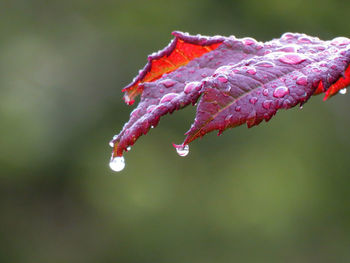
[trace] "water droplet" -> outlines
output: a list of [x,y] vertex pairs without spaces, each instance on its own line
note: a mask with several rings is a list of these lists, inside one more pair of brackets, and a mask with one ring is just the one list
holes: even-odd
[[219,68],[215,70],[215,74],[227,74],[231,72],[232,70],[232,66],[223,66],[219,67]]
[[131,99],[129,95],[126,93],[125,92],[124,99],[125,103],[130,104],[131,103]]
[[299,64],[306,60],[306,57],[302,55],[298,54],[294,53],[296,54],[289,53],[291,54],[286,54],[280,57],[279,60],[280,61],[286,64],[289,64],[294,65]]
[[197,91],[197,87],[201,85],[200,84],[199,82],[191,82],[187,84],[186,85],[184,89],[184,93],[186,94],[191,93],[195,88]]
[[345,95],[347,93],[347,89],[346,88],[342,88],[344,89],[339,90],[339,93],[343,95]]
[[132,150],[131,149],[131,146],[129,146],[125,149],[128,151]]
[[182,157],[184,157],[188,155],[189,151],[189,145],[177,145],[173,144],[173,145],[176,149],[178,155]]
[[258,62],[256,65],[256,66],[268,68],[274,67],[275,65],[274,63],[267,61],[260,61],[262,62]]
[[256,40],[252,38],[244,38],[243,41],[244,44],[247,45],[252,45],[256,43]]
[[300,105],[299,109],[301,109],[299,110],[303,109],[303,105]]
[[236,112],[240,112],[241,111],[241,107],[240,106],[236,106],[235,109]]
[[229,81],[228,80],[225,76],[219,76],[218,79],[221,83],[225,83]]
[[296,47],[294,46],[290,46],[292,45],[288,46],[275,50],[280,52],[295,53],[296,51]]
[[264,89],[263,91],[263,95],[266,96],[268,95],[268,89]]
[[284,33],[281,37],[283,39],[287,40],[295,38],[295,35],[293,33],[287,32],[288,33]]
[[249,68],[247,71],[247,73],[252,74],[250,75],[255,75],[257,72],[255,68]]
[[109,146],[113,148],[114,147],[114,143],[112,139],[109,143]]
[[119,157],[114,157],[114,158],[112,157],[109,164],[110,168],[114,171],[118,172],[123,170],[125,166],[125,161],[123,156]]
[[152,125],[149,127],[152,129],[155,127]]
[[301,77],[297,79],[296,84],[303,86],[307,86],[308,82],[306,77]]
[[268,109],[269,109],[272,103],[272,100],[265,100],[262,104],[263,108]]
[[350,43],[350,39],[343,37],[336,37],[338,38],[334,38],[331,42],[332,45],[343,46],[341,45],[346,45]]
[[289,94],[289,90],[288,88],[284,86],[279,86],[281,87],[278,87],[274,90],[273,95],[273,96],[277,98],[281,98],[288,94]]
[[162,82],[162,84],[167,88],[169,88],[175,85],[176,83],[176,82],[170,79],[168,79]]
[[251,98],[250,98],[249,102],[254,105],[257,101],[258,100],[257,97],[253,97]]
[[172,99],[178,96],[178,94],[174,93],[169,93],[165,95],[161,98],[160,103],[163,103],[171,101]]
[[312,43],[312,40],[308,37],[305,36],[298,39],[299,44],[300,43],[303,43],[308,44]]

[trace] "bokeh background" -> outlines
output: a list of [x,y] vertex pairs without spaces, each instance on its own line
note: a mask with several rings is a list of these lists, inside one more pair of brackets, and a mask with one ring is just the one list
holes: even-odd
[[147,55],[164,47],[172,38],[171,31],[176,30],[207,35],[234,35],[238,37],[253,37],[261,41],[267,41],[288,31],[305,33],[325,39],[350,35],[349,17],[350,2],[339,0],[307,1],[303,0],[201,1],[89,0],[15,0],[1,1],[0,40],[0,254],[0,263],[35,262],[172,262],[180,263],[275,262],[350,262],[350,138],[350,97],[339,95],[324,103],[321,96],[313,97],[304,107],[279,112],[271,121],[250,129],[243,126],[227,131],[219,137],[214,133],[192,143],[189,155],[185,158],[178,157],[170,143],[180,143],[194,118],[195,109],[190,107],[163,118],[158,127],[140,139],[126,156],[126,168],[120,173],[113,173],[108,166],[111,150],[107,143],[122,127],[132,109],[123,103],[121,90],[145,64]]

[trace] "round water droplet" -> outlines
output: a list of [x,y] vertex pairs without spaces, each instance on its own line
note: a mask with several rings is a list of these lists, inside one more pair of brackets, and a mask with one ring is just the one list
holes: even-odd
[[286,46],[282,48],[278,49],[277,50],[277,51],[282,52],[294,53],[296,52],[296,48],[297,47],[293,46],[289,45],[291,46]]
[[221,83],[227,83],[228,81],[228,79],[224,76],[219,76],[218,79]]
[[262,104],[263,108],[268,109],[269,109],[272,103],[272,101],[270,100],[265,100]]
[[263,91],[263,95],[266,96],[268,95],[268,89],[264,89]]
[[281,37],[282,39],[287,40],[295,38],[295,35],[293,33],[287,32],[288,33],[284,33]]
[[332,45],[342,46],[344,45],[348,45],[350,43],[350,39],[343,37],[336,37],[338,38],[334,38],[331,42]]
[[112,139],[109,143],[109,146],[113,148],[114,147],[114,143]]
[[153,129],[154,127],[152,124],[150,128]]
[[299,44],[300,43],[308,44],[312,43],[312,40],[308,37],[304,36],[298,39]]
[[161,83],[165,86],[163,87],[169,88],[175,85],[176,82],[170,79],[168,79],[164,81]]
[[260,61],[262,62],[258,62],[256,65],[256,66],[268,68],[271,68],[275,66],[275,64],[269,61]]
[[232,66],[223,66],[219,67],[219,68],[215,70],[215,74],[229,74],[232,70]]
[[286,54],[280,57],[279,60],[280,61],[286,64],[289,64],[294,65],[299,64],[306,60],[306,57],[302,55],[294,53],[289,53],[291,54]]
[[131,150],[131,146],[129,146],[126,148],[128,152],[129,151]]
[[303,86],[307,86],[308,82],[306,78],[307,77],[301,77],[297,79],[296,84]]
[[244,44],[247,45],[252,45],[256,43],[256,40],[252,38],[244,38],[243,41]]
[[289,90],[288,88],[284,86],[279,86],[281,87],[278,87],[274,90],[273,95],[273,96],[277,98],[281,98],[288,94],[289,94]]
[[250,98],[249,102],[254,105],[257,101],[258,100],[257,97],[253,97],[251,98]]
[[256,70],[255,68],[249,68],[247,71],[248,74],[255,75],[257,71]]
[[189,145],[174,145],[174,146],[176,149],[177,153],[179,156],[184,157],[188,155],[189,151]]
[[172,99],[178,96],[178,94],[174,93],[169,93],[165,95],[161,98],[160,103],[163,103],[171,101]]
[[195,88],[197,91],[197,87],[201,85],[200,84],[199,82],[191,82],[187,84],[186,85],[184,89],[184,93],[186,94],[191,93]]
[[123,170],[125,166],[125,161],[123,156],[119,157],[112,158],[114,157],[112,157],[110,162],[109,165],[112,170],[118,172]]
[[339,93],[343,95],[345,95],[347,93],[347,89],[346,88],[342,88],[344,89],[339,90]]

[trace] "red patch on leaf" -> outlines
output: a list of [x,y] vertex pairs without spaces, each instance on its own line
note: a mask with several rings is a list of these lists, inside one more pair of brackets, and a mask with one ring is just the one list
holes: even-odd
[[187,64],[194,59],[200,57],[204,54],[216,49],[224,40],[221,38],[203,41],[198,41],[198,38],[189,37],[178,32],[173,32],[175,39],[166,48],[159,52],[148,57],[148,63],[136,78],[127,86],[122,90],[125,94],[124,99],[127,104],[132,105],[136,96],[142,93],[142,88],[141,84],[145,82],[151,82],[160,78],[163,74],[171,72]]

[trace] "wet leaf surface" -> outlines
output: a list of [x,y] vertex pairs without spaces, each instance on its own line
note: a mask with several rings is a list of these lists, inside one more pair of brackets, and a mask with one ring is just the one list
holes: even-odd
[[344,93],[344,88],[350,84],[350,39],[341,37],[328,41],[323,41],[315,37],[311,37],[304,34],[286,33],[278,39],[263,43],[250,38],[238,39],[232,36],[228,37],[217,36],[213,37],[193,36],[179,32],[174,32],[175,39],[163,50],[151,55],[148,59],[148,63],[135,79],[123,90],[125,94],[124,99],[127,104],[132,105],[137,94],[141,96],[140,102],[135,109],[131,112],[129,121],[125,124],[121,132],[112,139],[111,144],[113,148],[112,159],[119,157],[143,134],[147,133],[151,127],[156,127],[161,116],[198,102],[195,119],[182,145],[174,145],[183,157],[187,155],[189,142],[214,130],[218,130],[219,134],[225,130],[246,123],[249,128],[264,120],[268,122],[278,109],[288,109],[297,105],[302,105],[313,95],[325,93],[325,100],[339,92]]

